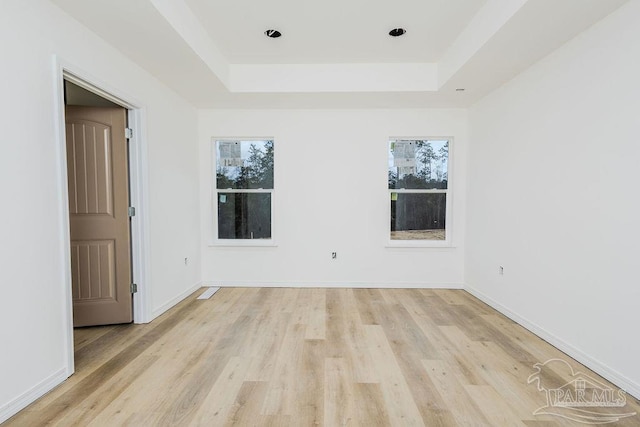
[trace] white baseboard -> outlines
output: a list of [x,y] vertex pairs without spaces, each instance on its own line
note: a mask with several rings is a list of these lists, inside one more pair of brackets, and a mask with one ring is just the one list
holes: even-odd
[[68,377],[66,368],[61,368],[44,380],[16,398],[0,407],[0,424],[7,420],[14,415],[47,393],[67,379]]
[[183,300],[194,292],[200,288],[204,286],[202,282],[198,282],[183,292],[172,299],[168,301],[158,308],[151,313],[151,317],[150,321],[158,317],[177,304]]
[[293,282],[283,281],[258,282],[242,281],[203,281],[201,286],[238,287],[266,287],[313,288],[355,288],[404,289],[464,289],[464,285],[460,283],[427,283],[405,282],[382,283],[368,282],[309,282],[297,281]]
[[597,360],[536,324],[520,316],[478,290],[468,285],[463,288],[472,295],[479,299],[533,333],[592,370],[634,397],[640,399],[640,384],[638,384],[601,362]]

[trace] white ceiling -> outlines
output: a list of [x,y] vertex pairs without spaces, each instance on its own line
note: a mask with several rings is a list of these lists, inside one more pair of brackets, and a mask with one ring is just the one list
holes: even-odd
[[[50,0],[195,105],[202,108],[373,108],[464,107],[470,105],[623,4],[628,0],[328,0],[320,2],[305,0],[108,0]],[[398,39],[388,36],[389,29],[404,27],[408,33]],[[267,29],[277,29],[284,34],[280,39],[269,39],[262,33]]]
[[[217,44],[228,61],[234,63],[340,63],[437,62],[486,0],[331,0],[316,1],[302,0],[240,1],[217,0],[184,0],[198,17],[209,35]],[[276,40],[266,38],[262,32],[271,28],[278,29],[284,36]],[[388,35],[389,30],[398,27],[405,27],[408,31],[403,37],[393,38]]]

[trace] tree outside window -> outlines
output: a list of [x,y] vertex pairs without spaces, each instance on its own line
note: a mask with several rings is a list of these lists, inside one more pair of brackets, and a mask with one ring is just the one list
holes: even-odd
[[274,140],[215,140],[216,164],[216,189],[217,239],[272,239],[272,205],[274,185]]
[[394,139],[389,141],[388,185],[390,196],[390,240],[411,240],[444,241],[448,237],[446,232],[449,160],[449,139]]

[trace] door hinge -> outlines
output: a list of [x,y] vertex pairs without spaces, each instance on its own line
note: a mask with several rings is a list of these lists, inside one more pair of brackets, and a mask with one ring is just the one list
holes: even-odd
[[137,214],[136,213],[135,207],[130,206],[128,209],[128,215],[129,217],[133,217]]
[[125,128],[125,138],[128,139],[132,139],[133,137],[133,130],[134,129],[126,127],[128,128]]
[[131,293],[133,294],[138,292],[137,284],[133,283],[131,283],[130,288]]

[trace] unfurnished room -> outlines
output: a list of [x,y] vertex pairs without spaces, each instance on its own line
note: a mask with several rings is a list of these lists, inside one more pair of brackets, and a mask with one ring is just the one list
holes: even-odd
[[1,181],[0,424],[10,426],[521,426],[640,425],[640,273],[640,203],[635,190],[640,179],[640,0],[422,0],[374,1],[66,0],[3,0],[0,4]]

